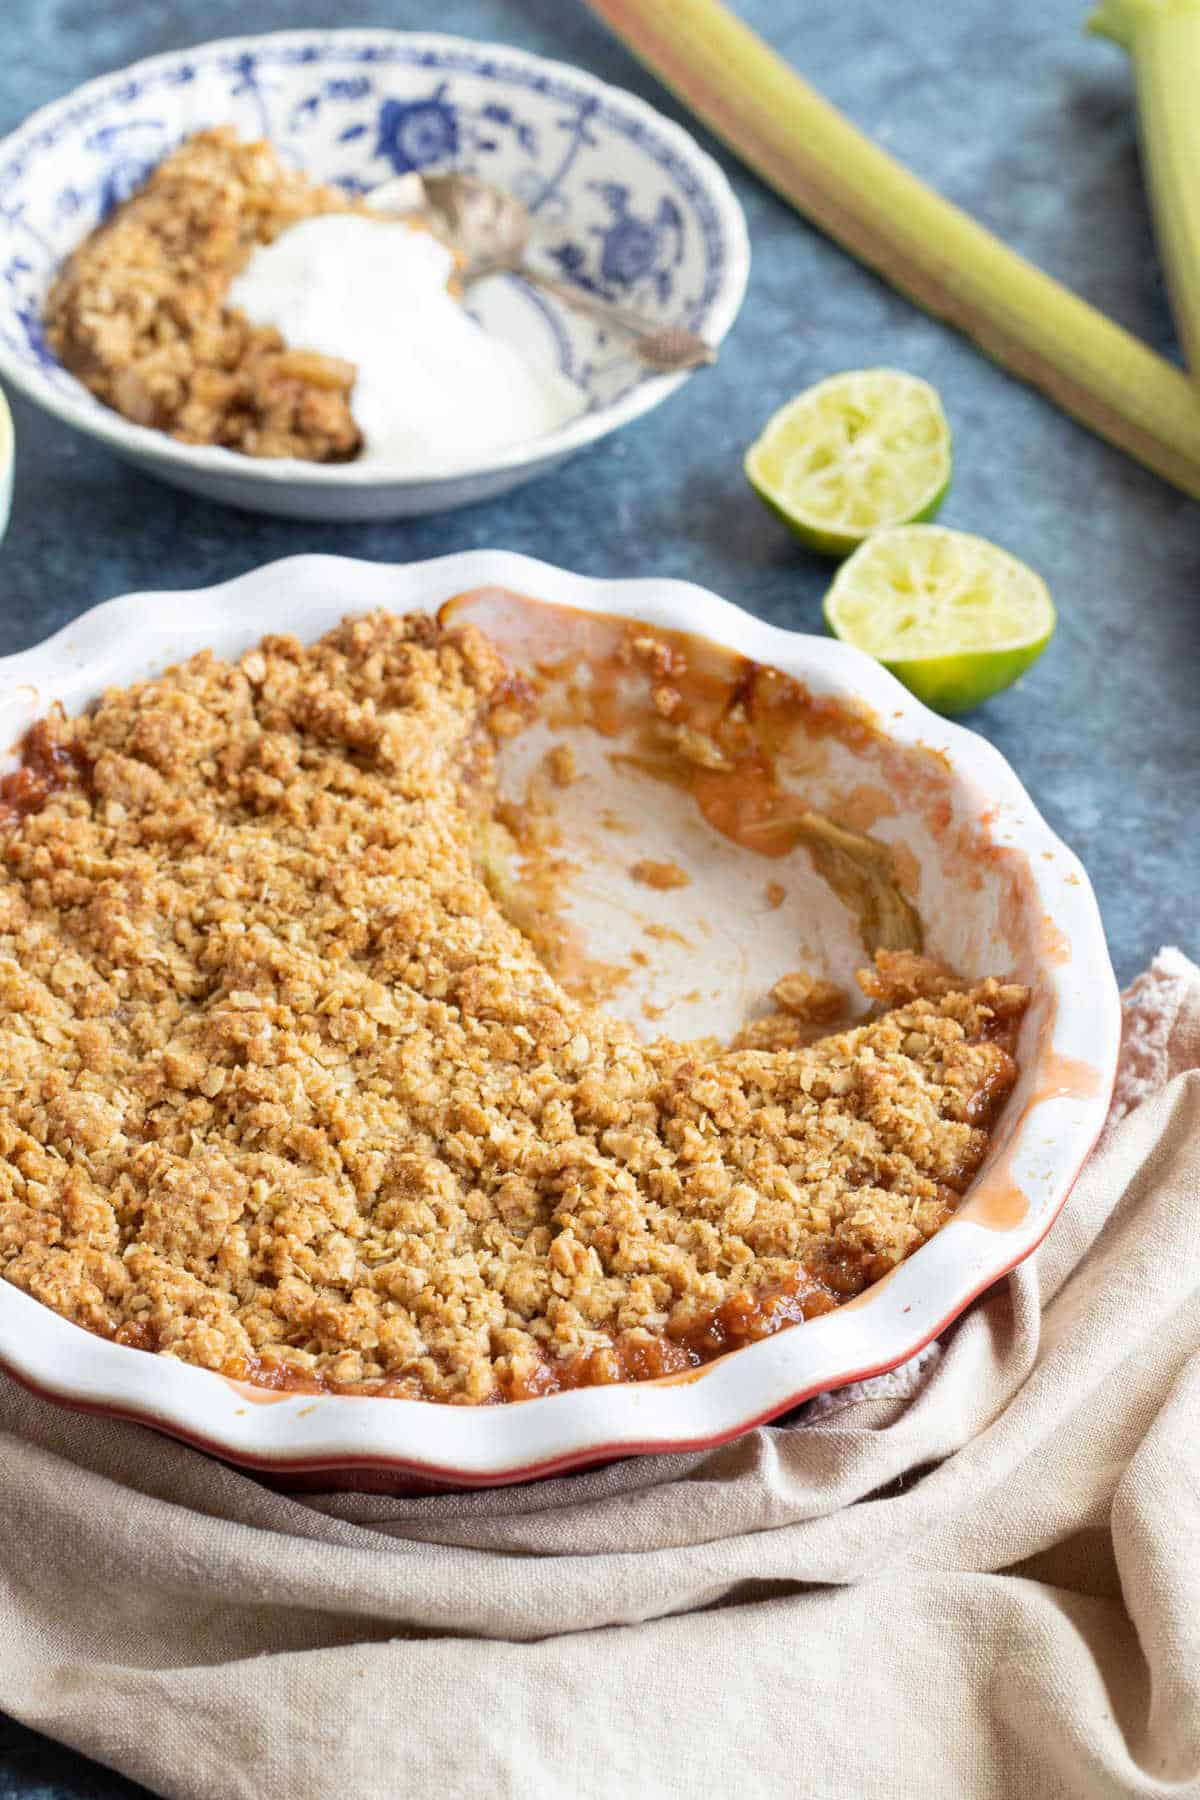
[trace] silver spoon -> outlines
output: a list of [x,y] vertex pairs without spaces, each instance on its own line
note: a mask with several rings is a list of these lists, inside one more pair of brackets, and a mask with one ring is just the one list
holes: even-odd
[[465,260],[460,277],[466,285],[490,273],[511,272],[577,309],[633,334],[632,348],[643,362],[659,373],[679,372],[717,361],[717,350],[699,335],[681,326],[663,325],[636,312],[586,294],[577,287],[548,276],[527,264],[526,253],[533,222],[527,209],[510,194],[475,177],[459,173],[438,174],[414,172],[381,184],[366,195],[364,202],[374,210],[420,215]]

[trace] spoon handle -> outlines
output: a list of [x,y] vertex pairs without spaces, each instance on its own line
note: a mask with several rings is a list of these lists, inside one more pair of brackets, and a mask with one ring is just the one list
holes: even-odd
[[697,334],[602,299],[595,298],[575,285],[543,274],[524,262],[512,271],[540,289],[560,299],[577,310],[610,324],[615,325],[639,338],[652,339],[669,329],[673,340],[681,346],[688,344],[692,346],[696,361],[712,362],[716,360],[716,350]]

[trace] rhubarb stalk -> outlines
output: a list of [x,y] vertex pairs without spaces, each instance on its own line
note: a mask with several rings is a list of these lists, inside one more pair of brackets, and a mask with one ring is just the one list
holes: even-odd
[[963,332],[1012,373],[1043,391],[1068,413],[1194,497],[1200,498],[1200,404],[1188,377],[1112,321],[1044,273],[902,167],[849,122],[718,0],[588,0],[593,9],[670,88],[791,204],[898,289]]
[[1101,0],[1088,22],[1089,30],[1112,39],[1129,52],[1135,75],[1142,149],[1157,237],[1180,339],[1193,376],[1200,379],[1200,0]]

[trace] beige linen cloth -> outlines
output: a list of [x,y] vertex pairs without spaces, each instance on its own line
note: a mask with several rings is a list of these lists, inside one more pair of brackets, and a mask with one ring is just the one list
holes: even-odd
[[207,1800],[561,1795],[929,1797],[1200,1796],[1200,970],[1168,951],[1128,995],[1125,1052],[1113,1121],[1044,1247],[899,1374],[813,1403],[795,1418],[712,1453],[638,1461],[522,1489],[440,1498],[290,1497],[143,1429],[61,1412],[6,1382],[0,1390],[0,1707],[167,1795]]

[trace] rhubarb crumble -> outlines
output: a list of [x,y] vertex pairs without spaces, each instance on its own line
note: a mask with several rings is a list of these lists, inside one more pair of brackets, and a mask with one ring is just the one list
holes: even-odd
[[416,476],[450,463],[478,465],[499,452],[557,430],[584,407],[586,395],[474,318],[462,303],[461,256],[448,215],[391,197],[345,192],[288,167],[269,142],[243,143],[228,126],[190,136],[150,172],[144,184],[96,226],[70,255],[51,286],[45,310],[46,339],[63,363],[101,401],[133,421],[184,441],[262,457],[360,463]]
[[85,716],[43,720],[0,792],[0,1267],[8,1280],[90,1332],[256,1382],[474,1403],[525,1398],[559,1388],[667,1375],[833,1308],[885,1274],[950,1219],[986,1152],[993,1123],[1015,1080],[1014,1043],[1028,991],[993,978],[967,985],[914,951],[881,951],[860,980],[873,1007],[862,1023],[836,1030],[845,995],[802,971],[780,971],[774,1012],[740,1048],[640,1039],[630,1025],[565,991],[481,878],[476,849],[490,809],[496,742],[519,725],[521,691],[479,630],[381,614],[346,622],[313,646],[272,635],[234,664],[205,653],[157,679],[106,693]]
[[46,311],[46,339],[59,358],[100,400],[138,424],[154,426],[187,443],[220,445],[259,457],[293,456],[318,461],[345,461],[358,453],[361,437],[349,405],[356,367],[345,360],[286,344],[276,328],[254,325],[225,301],[230,285],[253,251],[303,219],[352,209],[346,195],[285,167],[269,143],[242,143],[228,126],[194,134],[152,170],[145,184],[87,237],[62,268],[50,291]]

